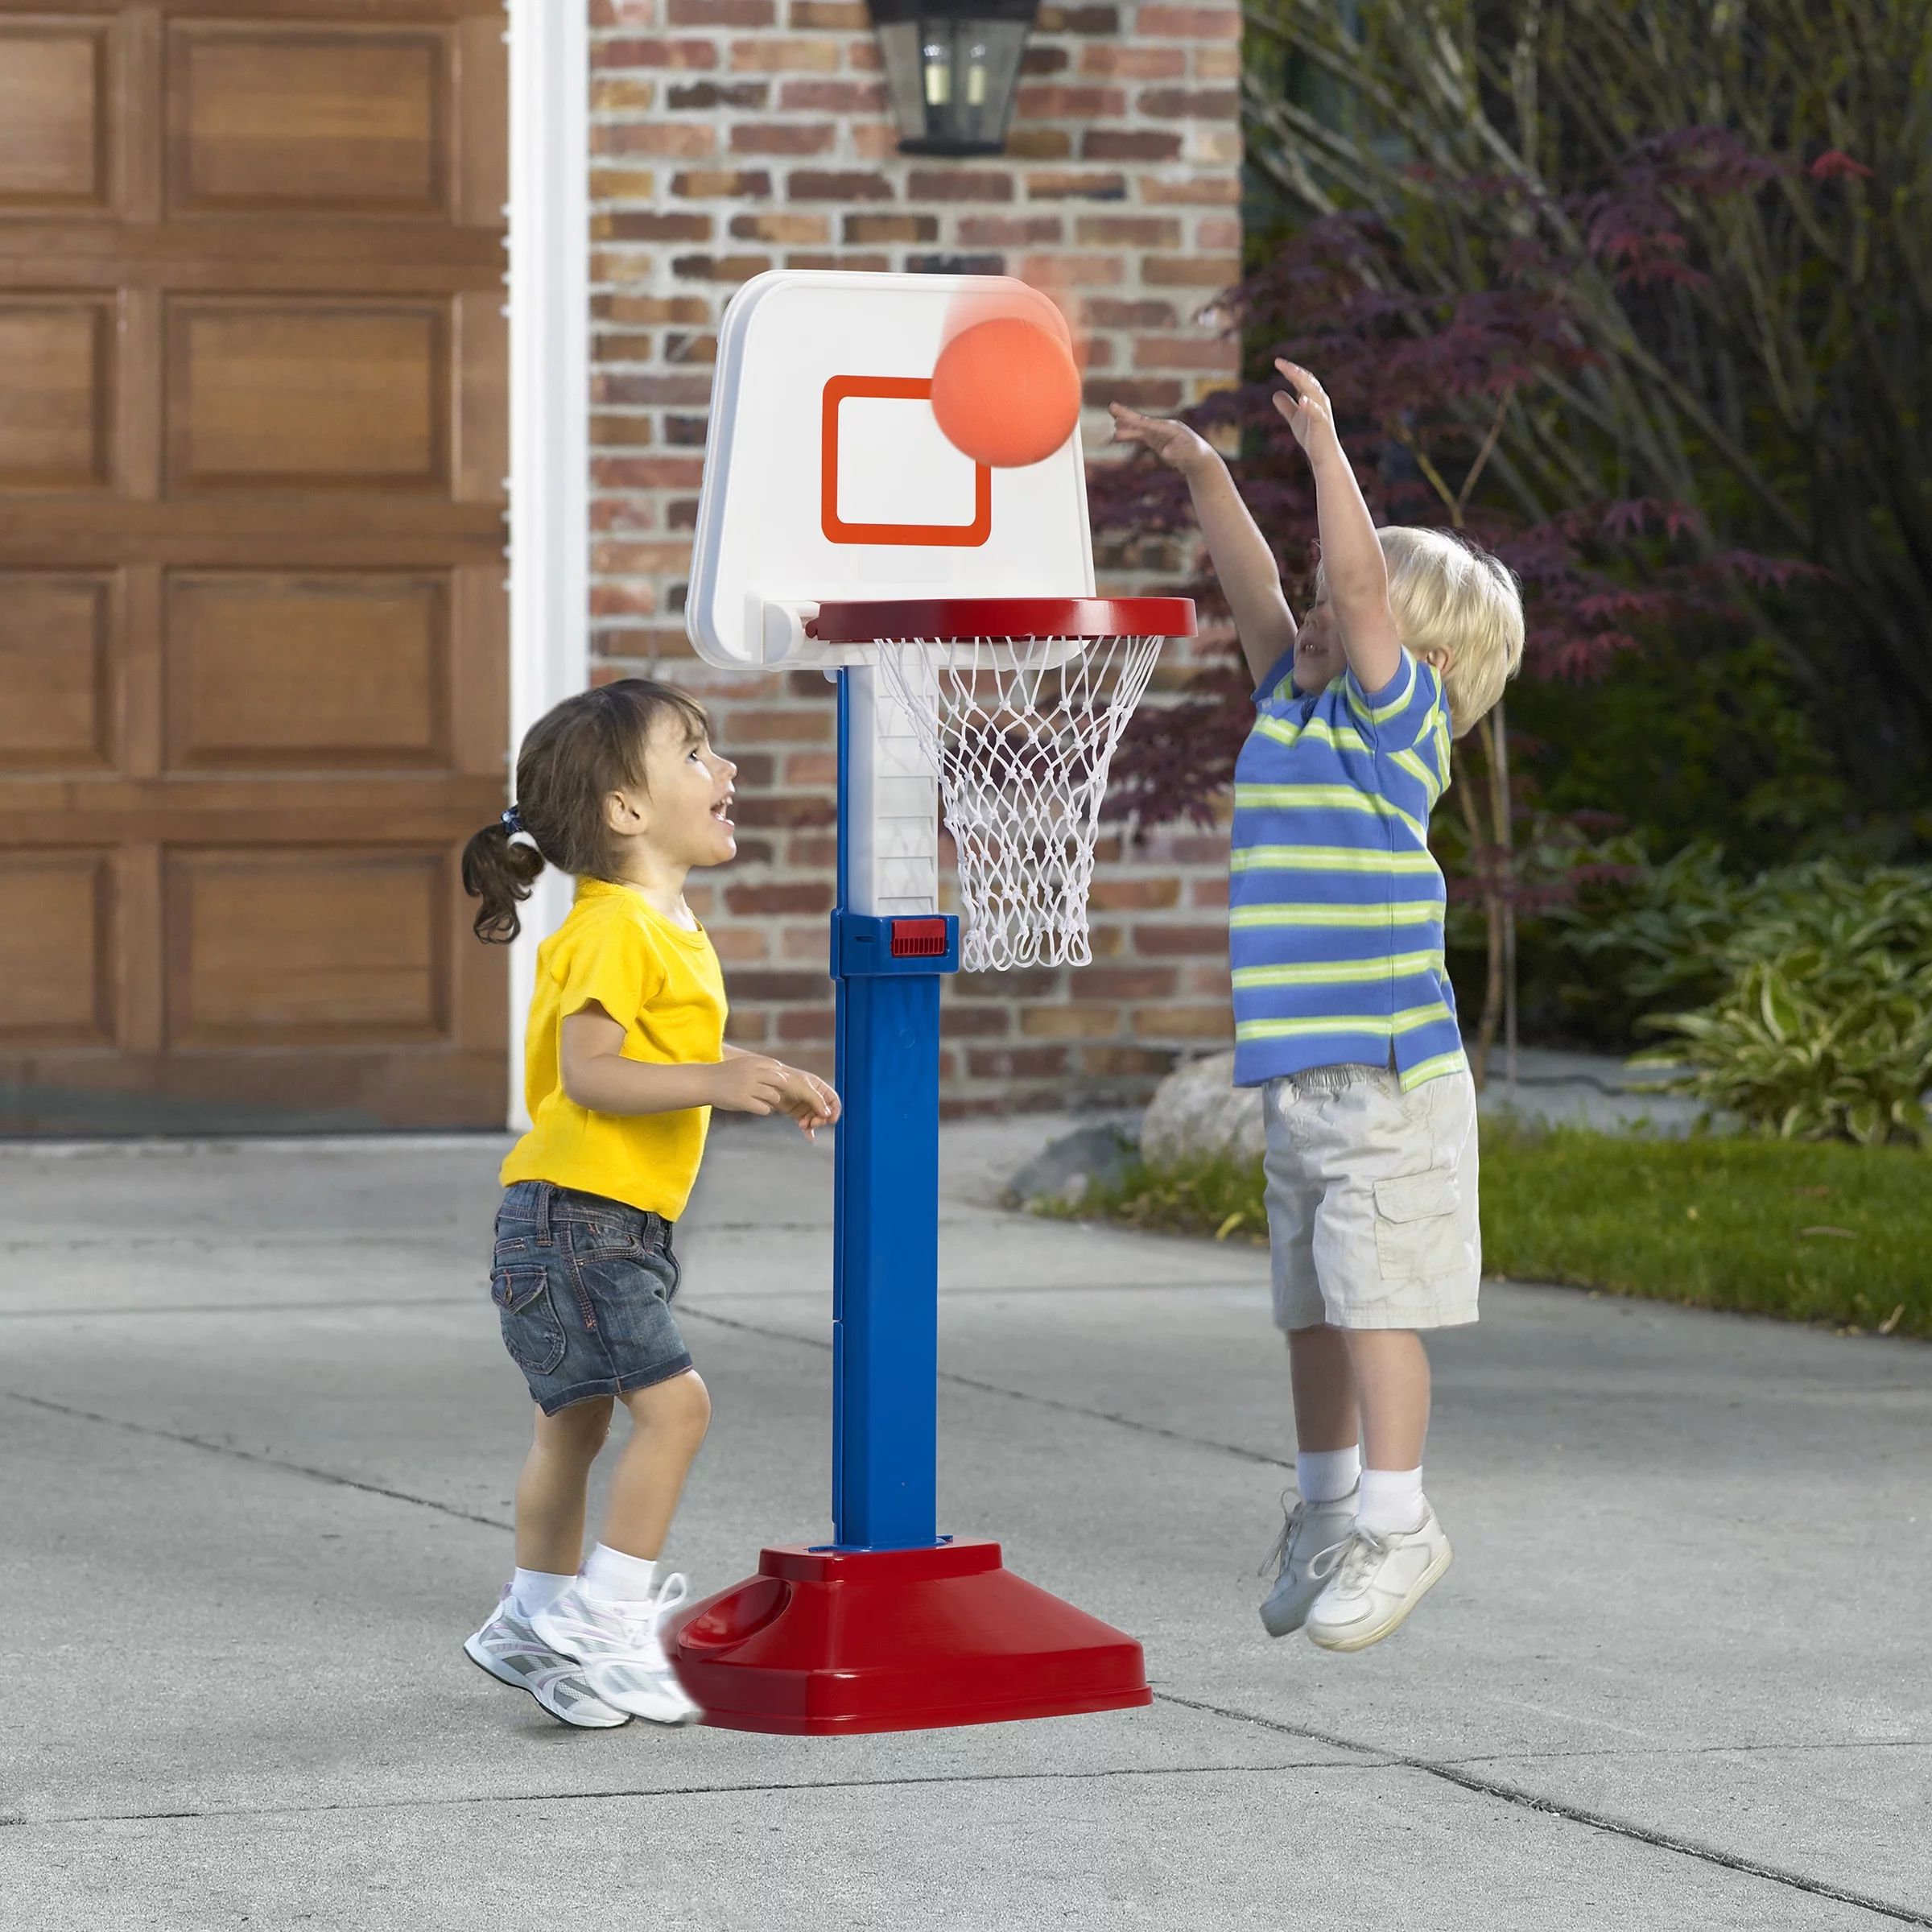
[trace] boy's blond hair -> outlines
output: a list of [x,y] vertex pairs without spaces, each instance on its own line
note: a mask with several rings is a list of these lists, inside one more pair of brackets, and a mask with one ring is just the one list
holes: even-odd
[[[1418,656],[1439,647],[1447,650],[1451,662],[1444,679],[1453,736],[1460,737],[1476,724],[1501,697],[1505,684],[1520,668],[1525,637],[1519,580],[1501,560],[1451,532],[1414,526],[1387,526],[1377,530],[1388,569],[1389,606],[1401,642]],[[1326,594],[1325,581],[1318,570],[1317,597]]]

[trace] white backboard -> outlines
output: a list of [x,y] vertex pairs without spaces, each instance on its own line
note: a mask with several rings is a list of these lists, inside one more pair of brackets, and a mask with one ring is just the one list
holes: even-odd
[[1005,278],[774,270],[744,284],[732,299],[721,324],[685,626],[704,659],[725,667],[859,661],[864,650],[816,644],[803,630],[819,602],[843,599],[1093,595],[1094,573],[1079,430],[1050,458],[1022,469],[978,466],[943,438],[926,398],[935,360],[962,306],[995,300],[1059,326],[1045,296]]

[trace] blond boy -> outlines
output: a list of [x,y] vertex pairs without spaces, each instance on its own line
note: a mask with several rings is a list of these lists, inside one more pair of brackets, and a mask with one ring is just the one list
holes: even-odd
[[1475,1321],[1480,1269],[1475,1099],[1443,960],[1444,880],[1426,844],[1429,814],[1450,781],[1450,744],[1492,706],[1521,660],[1524,624],[1516,580],[1497,559],[1437,530],[1375,528],[1335,432],[1329,398],[1307,371],[1278,362],[1292,391],[1274,398],[1315,471],[1323,561],[1314,605],[1297,626],[1271,553],[1215,450],[1186,427],[1114,407],[1117,438],[1141,443],[1183,475],[1257,688],[1257,721],[1236,762],[1230,895],[1237,1084],[1265,1088],[1267,1194],[1276,1323],[1287,1333],[1297,1431],[1298,1501],[1282,1525],[1278,1571],[1261,1616],[1273,1636],[1302,1628],[1325,1649],[1356,1651],[1391,1633],[1449,1567],[1451,1548],[1420,1486],[1430,1380],[1420,1331]]

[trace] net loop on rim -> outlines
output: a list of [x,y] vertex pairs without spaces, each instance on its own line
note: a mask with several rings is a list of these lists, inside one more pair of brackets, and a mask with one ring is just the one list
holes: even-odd
[[966,637],[875,639],[883,684],[907,717],[937,775],[944,821],[955,844],[964,919],[960,965],[968,972],[1091,963],[1087,914],[1099,819],[1113,754],[1152,674],[1165,634],[1081,637]]

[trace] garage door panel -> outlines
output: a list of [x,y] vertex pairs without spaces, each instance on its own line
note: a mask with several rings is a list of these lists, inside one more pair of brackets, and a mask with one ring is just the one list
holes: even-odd
[[109,194],[111,126],[108,103],[110,27],[106,22],[0,18],[0,209],[10,213],[68,213],[104,208]]
[[288,212],[448,218],[450,178],[450,37],[446,30],[189,22],[174,27],[168,44],[169,204],[179,212]]
[[451,767],[450,668],[451,600],[447,573],[175,573],[168,582],[166,645],[169,769],[283,770],[408,766],[444,770]]
[[179,299],[171,304],[168,321],[167,435],[169,481],[171,489],[274,487],[447,491],[451,467],[448,402],[450,321],[447,302],[351,303]]
[[109,460],[112,422],[111,303],[105,299],[10,297],[0,299],[0,491],[99,490],[110,481]]
[[14,1049],[114,1046],[117,1037],[115,987],[115,856],[110,850],[80,848],[24,851],[0,849],[0,902],[6,910],[0,925],[0,1042]]
[[118,608],[112,574],[0,573],[0,770],[22,772],[108,771],[115,767]]
[[448,956],[450,878],[448,852],[340,848],[286,850],[234,848],[169,852],[163,868],[169,983],[168,1040],[174,1046],[289,1046],[440,1040],[448,1035]]

